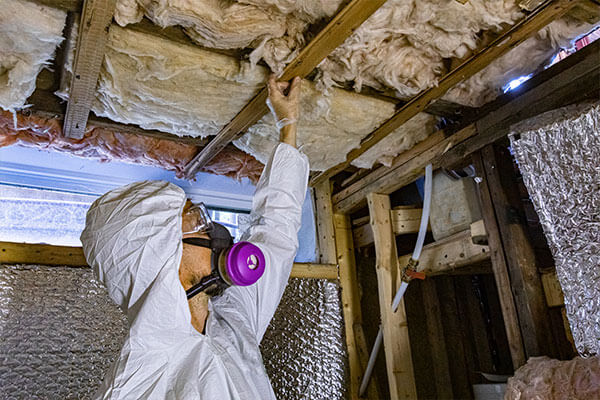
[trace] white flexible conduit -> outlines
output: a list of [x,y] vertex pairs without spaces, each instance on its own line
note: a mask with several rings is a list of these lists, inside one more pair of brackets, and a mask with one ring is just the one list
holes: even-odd
[[[429,219],[432,191],[432,165],[430,164],[425,167],[425,182],[423,207],[419,231],[416,244],[411,258],[417,262],[421,254],[427,230]],[[368,364],[359,389],[359,396],[362,397],[365,392],[373,370],[376,358],[382,343],[383,335],[382,325],[380,324],[378,333],[372,350],[369,359]],[[408,282],[402,281],[392,303],[392,311],[396,311],[408,286]]]

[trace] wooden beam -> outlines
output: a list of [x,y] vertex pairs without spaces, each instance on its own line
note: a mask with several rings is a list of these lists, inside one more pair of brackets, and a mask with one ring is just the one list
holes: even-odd
[[324,263],[335,263],[337,258],[336,252],[335,233],[333,222],[333,216],[331,198],[331,185],[329,180],[314,188],[316,223],[317,237],[319,256],[319,262]]
[[395,313],[391,310],[392,301],[400,282],[398,271],[398,259],[395,238],[391,221],[389,196],[372,193],[367,196],[375,242],[376,260],[376,266],[381,316],[383,328],[383,336],[390,395],[392,399],[413,399],[417,397],[405,308],[403,299]]
[[[340,283],[344,319],[350,374],[350,399],[358,400],[360,381],[367,364],[369,354],[362,326],[362,315],[360,305],[360,296],[356,272],[356,268],[350,220],[347,215],[337,214],[333,215],[335,227],[335,240],[337,252],[337,260],[339,265]],[[373,379],[368,386],[368,398],[375,400],[379,398],[375,382]]]
[[[383,4],[386,0],[351,0],[300,53],[297,57],[286,66],[280,79],[286,81],[298,76],[304,78],[324,59],[348,37],[370,16]],[[267,91],[266,86],[240,111],[236,117],[219,132],[213,139],[186,167],[186,177],[191,178],[218,153],[239,134],[244,132],[261,118],[268,110],[266,105]]]
[[559,307],[564,306],[564,295],[561,287],[557,277],[556,270],[551,272],[543,273],[541,275],[541,279],[545,297],[548,307]]
[[[464,163],[465,158],[482,147],[507,135],[509,126],[524,119],[555,108],[590,97],[600,98],[600,64],[597,59],[600,52],[600,41],[596,41],[523,83],[517,90],[509,92],[482,108],[483,117],[477,122],[468,126],[469,132],[460,131],[446,138],[443,131],[438,131],[419,144],[396,157],[391,167],[379,167],[366,176],[333,195],[334,212],[353,212],[366,204],[366,193],[373,191],[384,193],[390,193],[411,182],[421,175],[421,168],[431,161],[436,166],[450,168],[458,163]],[[445,140],[447,144],[437,148],[438,152],[432,154],[431,150]]]
[[449,368],[448,352],[445,341],[440,303],[434,280],[426,279],[421,283],[422,293],[422,298],[425,317],[432,361],[431,369],[433,370],[431,375],[436,389],[436,397],[439,399],[449,399],[453,398],[452,383]]
[[553,344],[548,334],[550,330],[550,321],[541,282],[541,277],[537,270],[535,254],[524,225],[519,218],[520,197],[511,195],[510,190],[516,187],[511,156],[505,151],[496,150],[493,146],[488,146],[482,150],[483,166],[497,220],[502,243],[506,257],[511,282],[527,357],[546,355],[552,355]]
[[34,3],[49,7],[58,9],[69,12],[74,12],[78,13],[81,12],[84,0],[26,0]]
[[384,138],[427,107],[431,102],[445,94],[448,90],[460,82],[472,76],[484,68],[496,59],[518,45],[545,26],[565,13],[576,4],[578,0],[548,0],[533,12],[514,25],[483,49],[472,56],[439,80],[437,85],[420,93],[412,99],[391,118],[385,122],[363,140],[359,148],[352,150],[347,156],[344,162],[312,178],[310,184],[314,185],[337,174],[349,166],[351,162],[363,154]]
[[95,97],[97,83],[102,63],[104,59],[104,52],[108,37],[108,33],[116,5],[116,0],[85,0],[79,26],[71,83],[69,91],[69,97],[63,127],[63,133],[66,137],[79,139],[84,136],[92,103]]
[[353,212],[365,205],[367,194],[372,192],[389,194],[412,182],[424,174],[424,168],[431,162],[435,170],[438,166],[438,158],[447,151],[459,143],[476,134],[475,126],[472,124],[446,138],[443,131],[435,133],[408,151],[396,157],[391,167],[380,167],[371,174],[347,188],[333,196],[334,206],[334,212]]
[[[420,221],[422,212],[422,208],[407,208],[395,209],[391,211],[391,216],[394,234],[397,235],[412,233],[418,233],[420,226]],[[374,242],[372,226],[370,224],[366,223],[353,229],[353,235],[355,247],[366,247]]]
[[48,265],[81,266],[88,266],[81,247],[75,247],[59,246],[40,244],[14,243],[10,242],[0,242],[0,264],[25,264]]
[[522,84],[517,90],[508,93],[486,107],[494,109],[476,122],[477,135],[456,146],[441,157],[440,165],[449,168],[459,163],[471,154],[487,145],[495,142],[508,134],[510,125],[542,113],[583,100],[589,97],[596,99],[600,98],[600,41],[596,41],[573,54]]
[[[490,248],[486,245],[473,244],[471,237],[471,231],[468,229],[438,241],[428,244],[423,247],[421,256],[419,260],[418,270],[423,272],[429,276],[455,273],[462,268],[481,264],[490,259]],[[407,265],[412,253],[399,257],[398,262],[399,271]]]
[[[47,265],[70,266],[88,266],[81,247],[58,246],[52,245],[22,243],[4,242],[0,242],[0,264],[24,264]],[[338,280],[338,269],[336,264],[294,263],[290,277],[295,278],[323,279],[334,280]]]
[[502,245],[502,242],[487,180],[484,176],[483,162],[481,154],[477,153],[473,155],[473,163],[478,174],[481,180],[478,185],[478,189],[482,213],[491,253],[492,267],[496,284],[506,334],[514,370],[525,364],[526,360],[520,326],[511,286],[506,259]]

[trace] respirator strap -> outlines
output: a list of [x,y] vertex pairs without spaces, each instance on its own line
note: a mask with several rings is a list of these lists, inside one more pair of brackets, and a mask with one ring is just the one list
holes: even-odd
[[182,241],[187,244],[203,247],[207,248],[212,249],[212,240],[203,238],[184,238]]

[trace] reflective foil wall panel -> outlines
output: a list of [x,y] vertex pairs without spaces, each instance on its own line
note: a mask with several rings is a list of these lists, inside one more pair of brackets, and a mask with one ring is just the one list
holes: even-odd
[[[18,265],[1,265],[0,270],[0,399],[67,399],[90,398],[111,362],[116,357],[126,334],[126,320],[118,308],[108,297],[103,287],[93,280],[91,269]],[[324,281],[292,279],[283,297],[282,302],[264,338],[261,350],[276,394],[281,399],[345,399],[346,360],[338,285]]]
[[582,355],[598,354],[600,347],[600,103],[571,106],[546,113],[512,127],[511,143],[525,183],[543,227],[555,260],[558,278],[564,293],[566,309],[577,350]]

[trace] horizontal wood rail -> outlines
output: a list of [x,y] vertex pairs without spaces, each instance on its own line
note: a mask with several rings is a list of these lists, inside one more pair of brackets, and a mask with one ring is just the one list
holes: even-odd
[[[29,264],[40,265],[75,266],[79,267],[88,266],[81,247],[58,246],[42,244],[14,243],[13,242],[0,242],[0,264]],[[290,277],[293,278],[304,278],[338,280],[338,269],[336,264],[298,263],[294,263]]]

